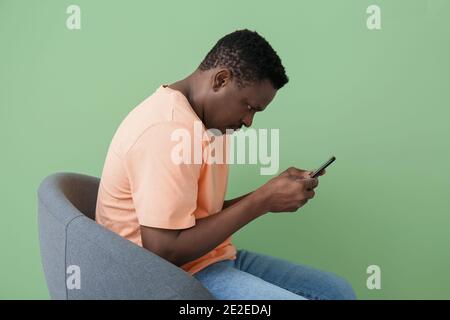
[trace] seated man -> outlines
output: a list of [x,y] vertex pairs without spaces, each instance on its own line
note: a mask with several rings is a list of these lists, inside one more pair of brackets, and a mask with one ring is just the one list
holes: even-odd
[[[336,275],[273,257],[244,250],[236,250],[231,241],[231,235],[251,221],[269,212],[295,212],[314,196],[319,179],[309,177],[309,171],[293,168],[288,169],[253,192],[235,199],[224,201],[227,186],[228,164],[208,161],[202,156],[196,161],[174,161],[174,150],[178,147],[174,137],[184,132],[194,139],[200,137],[195,125],[201,124],[200,136],[214,128],[220,133],[215,138],[227,136],[228,130],[251,126],[255,113],[263,111],[275,96],[276,92],[288,82],[281,60],[267,41],[256,32],[241,30],[227,35],[218,41],[194,72],[184,79],[169,85],[162,84],[146,99],[130,112],[120,125],[111,142],[103,169],[96,208],[96,222],[173,263],[194,276],[218,299],[352,299],[356,297],[350,285]],[[201,139],[197,148],[203,156],[214,136],[208,135],[209,139]],[[186,158],[191,159],[196,155],[188,154]]]

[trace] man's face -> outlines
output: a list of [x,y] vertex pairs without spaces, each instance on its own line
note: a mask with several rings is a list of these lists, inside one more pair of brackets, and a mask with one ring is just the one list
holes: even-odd
[[235,81],[230,77],[230,73],[226,69],[222,69],[213,75],[210,87],[204,101],[204,108],[205,112],[204,123],[207,129],[215,128],[220,130],[222,134],[226,133],[226,129],[238,129],[243,126],[250,127],[253,121],[253,118],[256,112],[263,111],[275,96],[277,91],[272,85],[270,81],[266,79],[260,82],[254,83],[241,88],[237,86]]

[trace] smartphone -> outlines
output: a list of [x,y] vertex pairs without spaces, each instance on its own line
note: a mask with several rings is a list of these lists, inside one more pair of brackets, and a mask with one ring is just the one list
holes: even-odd
[[317,177],[320,173],[323,170],[336,160],[335,156],[333,156],[320,167],[312,173],[309,175],[313,178]]

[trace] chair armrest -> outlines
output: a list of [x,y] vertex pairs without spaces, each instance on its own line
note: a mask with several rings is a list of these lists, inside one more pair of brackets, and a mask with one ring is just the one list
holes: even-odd
[[84,216],[79,216],[71,221],[67,226],[66,259],[66,268],[71,265],[80,266],[80,289],[67,289],[67,299],[185,299],[189,300],[198,299],[214,300],[214,298],[206,288],[195,278],[180,268],[166,260],[107,229]]

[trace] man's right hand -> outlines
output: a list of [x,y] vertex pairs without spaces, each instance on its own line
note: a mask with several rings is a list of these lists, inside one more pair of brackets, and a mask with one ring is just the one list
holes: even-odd
[[[318,178],[310,178],[311,171],[304,170],[291,167],[259,188],[255,191],[258,195],[265,212],[292,212],[296,211],[307,203],[308,200],[313,198],[315,194],[314,190],[318,185]],[[323,171],[321,175],[325,174]]]

